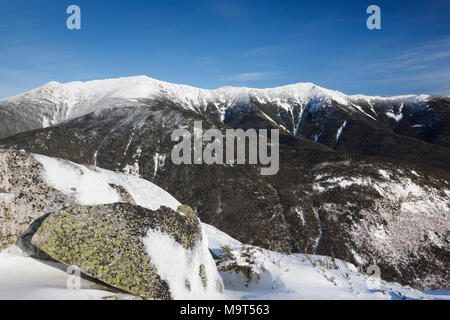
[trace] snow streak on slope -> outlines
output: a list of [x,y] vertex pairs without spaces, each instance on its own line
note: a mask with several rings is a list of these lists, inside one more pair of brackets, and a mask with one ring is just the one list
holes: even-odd
[[336,136],[336,142],[335,144],[337,145],[339,141],[339,139],[343,131],[347,124],[347,121],[344,121],[344,122],[338,130]]

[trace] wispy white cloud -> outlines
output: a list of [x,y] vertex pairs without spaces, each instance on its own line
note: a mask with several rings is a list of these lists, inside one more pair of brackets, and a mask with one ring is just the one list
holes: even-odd
[[448,86],[450,89],[450,70],[436,70],[434,71],[421,73],[417,74],[409,75],[403,75],[388,77],[381,79],[372,80],[375,82],[393,82],[400,81],[405,82],[412,81],[416,82],[421,81],[429,81],[429,83],[435,83],[445,81],[449,84]]
[[446,60],[450,59],[450,37],[449,37],[423,44],[400,54],[384,60],[380,62],[369,65],[364,71],[368,73],[374,72],[373,73],[397,71],[411,71],[432,68]]
[[373,79],[369,81],[372,83],[379,83],[397,85],[401,84],[402,86],[407,85],[411,87],[418,86],[426,88],[424,92],[416,92],[419,93],[425,93],[437,95],[450,95],[450,69],[447,70],[434,70],[425,72],[417,73],[410,73],[406,74],[392,75],[378,79]]
[[270,55],[280,50],[273,46],[264,46],[266,47],[262,47],[250,50],[243,53],[243,56],[247,57],[258,56],[265,56]]
[[386,84],[401,88],[420,89],[421,93],[438,94],[447,95],[450,91],[450,37],[446,37],[416,46],[375,63],[369,65],[361,69],[360,75],[361,81],[374,84]]
[[247,73],[241,73],[227,77],[222,79],[224,81],[253,81],[266,79],[273,76],[278,74],[278,72],[251,72]]

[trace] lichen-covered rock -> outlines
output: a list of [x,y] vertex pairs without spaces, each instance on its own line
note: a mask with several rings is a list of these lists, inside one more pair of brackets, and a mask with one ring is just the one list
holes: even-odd
[[146,208],[155,210],[164,205],[175,210],[179,206],[179,202],[166,192],[148,181],[113,172],[92,166],[79,165],[65,160],[51,158],[23,152],[0,150],[0,251],[15,243],[27,254],[39,258],[45,258],[29,242],[30,237],[38,225],[36,220],[47,214],[72,205],[95,205],[108,203],[123,202],[140,205]]
[[15,243],[20,236],[27,230],[33,221],[45,214],[62,208],[75,202],[72,198],[47,185],[43,180],[41,175],[42,169],[42,165],[31,155],[19,152],[10,152],[0,151],[0,250],[8,246]]
[[[80,165],[64,160],[22,152],[0,150],[0,251],[15,243],[26,254],[39,259],[56,260],[71,265],[79,265],[82,272],[115,287],[143,297],[164,299],[185,297],[196,298],[221,297],[223,284],[210,254],[197,217],[191,208],[182,205],[169,194],[149,181],[92,166]],[[143,246],[142,237],[153,230],[167,235],[162,244],[167,240],[184,259],[185,263],[179,263],[179,254],[172,255],[176,260],[170,264],[174,267],[164,270],[166,251],[159,251],[153,260],[148,250],[156,247],[149,237]],[[182,276],[182,287],[172,280],[174,273]]]
[[[176,212],[166,207],[153,211],[127,203],[117,203],[108,205],[90,206],[72,206],[49,215],[42,223],[32,238],[31,243],[56,260],[67,265],[75,265],[84,273],[115,287],[143,297],[157,299],[173,299],[168,283],[160,277],[157,268],[152,264],[152,260],[144,244],[143,239],[149,230],[159,230],[169,235],[187,250],[196,246],[202,239],[202,233],[200,223],[191,209],[183,206]],[[199,272],[199,281],[206,283],[205,272]]]
[[131,204],[136,205],[136,203],[133,198],[123,186],[119,186],[112,184],[109,185],[119,194],[123,201]]

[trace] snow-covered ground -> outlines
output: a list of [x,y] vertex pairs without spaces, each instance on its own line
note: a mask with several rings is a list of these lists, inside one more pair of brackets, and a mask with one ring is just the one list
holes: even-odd
[[121,186],[126,190],[137,204],[151,210],[157,210],[163,205],[172,209],[176,210],[181,203],[165,191],[149,181],[126,174],[117,173],[94,166],[88,167],[68,161],[56,159],[41,155],[34,155],[35,159],[43,165],[43,169],[42,176],[47,184],[67,195],[74,197],[77,203],[81,205],[96,205],[113,203],[121,201],[120,194],[110,185]]
[[[186,249],[169,235],[158,230],[149,230],[146,236],[143,240],[147,251],[152,259],[152,263],[159,271],[161,278],[167,282],[170,288],[173,298],[179,300],[185,300],[194,299],[198,300],[205,299],[225,299],[226,297],[219,292],[223,282],[217,273],[217,269],[209,251],[207,237],[203,237],[201,242],[193,248]],[[203,281],[199,275],[199,271],[203,265],[206,289],[204,286]],[[189,284],[190,290],[186,290],[186,280]]]
[[[350,263],[321,256],[296,254],[289,255],[245,245],[210,225],[202,224],[204,234],[208,242],[204,241],[198,251],[194,251],[183,259],[196,266],[202,263],[208,268],[215,267],[211,259],[205,262],[208,252],[206,245],[217,255],[222,257],[226,254],[231,258],[221,263],[219,269],[232,263],[251,270],[251,279],[246,278],[244,274],[231,271],[221,272],[225,289],[225,297],[219,296],[213,291],[209,294],[196,296],[197,298],[260,299],[450,299],[450,292],[429,292],[425,293],[393,283],[379,282],[360,272]],[[122,186],[132,197],[137,204],[152,210],[164,205],[176,210],[180,203],[168,193],[150,182],[129,175],[116,173],[95,167],[86,167],[66,161],[35,155],[36,159],[43,165],[43,177],[47,184],[64,193],[73,197],[77,203],[91,205],[120,201],[120,195],[111,185]],[[81,289],[69,289],[67,285],[70,274],[66,273],[66,267],[60,264],[41,261],[26,256],[14,246],[0,253],[0,299],[79,299],[130,298],[130,296],[109,292],[107,288],[86,280],[81,280]],[[153,240],[157,239],[161,243],[159,252],[154,252],[158,266],[162,268],[168,263],[166,278],[178,272],[189,273],[189,270],[180,271],[176,268],[177,260],[163,258],[167,248],[176,256],[177,248],[162,235],[150,234]],[[181,285],[179,279],[168,279],[171,286]],[[183,298],[183,294],[175,294],[175,298]],[[206,273],[211,276],[211,269]],[[194,267],[191,271],[199,269]]]
[[[418,299],[422,300],[439,299],[450,300],[450,291],[431,291],[423,292],[396,284],[380,281],[378,286],[375,279],[363,274],[359,273],[353,265],[343,261],[337,260],[333,263],[331,258],[322,256],[294,254],[288,255],[244,245],[226,234],[209,225],[203,224],[203,229],[207,236],[210,247],[215,254],[223,254],[223,246],[228,246],[240,265],[247,265],[246,258],[249,252],[254,265],[251,267],[258,272],[259,280],[251,280],[246,287],[247,280],[243,275],[232,272],[221,272],[225,287],[225,298],[243,300],[260,299],[264,300],[277,299]],[[51,300],[66,299],[70,300],[113,299],[132,299],[132,296],[110,292],[107,288],[82,278],[80,289],[70,289],[67,285],[70,275],[66,271],[67,267],[59,263],[43,261],[23,256],[16,250],[6,250],[0,253],[0,299],[47,299]],[[197,298],[215,299],[220,298],[215,294]]]
[[[224,282],[226,296],[231,299],[256,300],[274,299],[278,300],[293,299],[368,299],[372,300],[409,299],[427,300],[432,299],[450,299],[450,291],[430,291],[426,293],[395,283],[389,283],[359,272],[355,266],[347,262],[325,256],[296,254],[288,255],[242,244],[214,227],[203,224],[204,228],[207,234],[211,250],[217,255],[232,254],[235,262],[241,266],[250,266],[253,272],[250,282],[242,273],[238,274],[232,271],[220,272]],[[223,247],[228,247],[229,249],[224,250]]]
[[107,288],[85,279],[80,279],[80,289],[68,289],[74,286],[70,276],[67,272],[67,267],[59,263],[39,260],[24,256],[17,250],[8,249],[0,253],[0,300],[31,300],[35,299],[44,300],[93,300],[113,298],[129,299],[133,297],[127,295],[114,293],[107,291]]

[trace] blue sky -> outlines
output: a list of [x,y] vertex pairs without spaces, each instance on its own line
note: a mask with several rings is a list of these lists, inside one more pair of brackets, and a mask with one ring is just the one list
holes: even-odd
[[[159,1],[87,0],[0,0],[0,98],[17,94],[51,81],[68,82],[136,75],[147,75],[161,80],[211,89],[227,85],[265,88],[299,82],[313,82],[321,86],[351,94],[388,95],[419,93],[450,94],[450,0],[387,0],[296,1],[242,0],[163,0]],[[81,7],[82,29],[69,31],[66,27],[66,8],[73,3]],[[376,3],[381,9],[382,30],[368,30],[366,26],[366,7]]]

